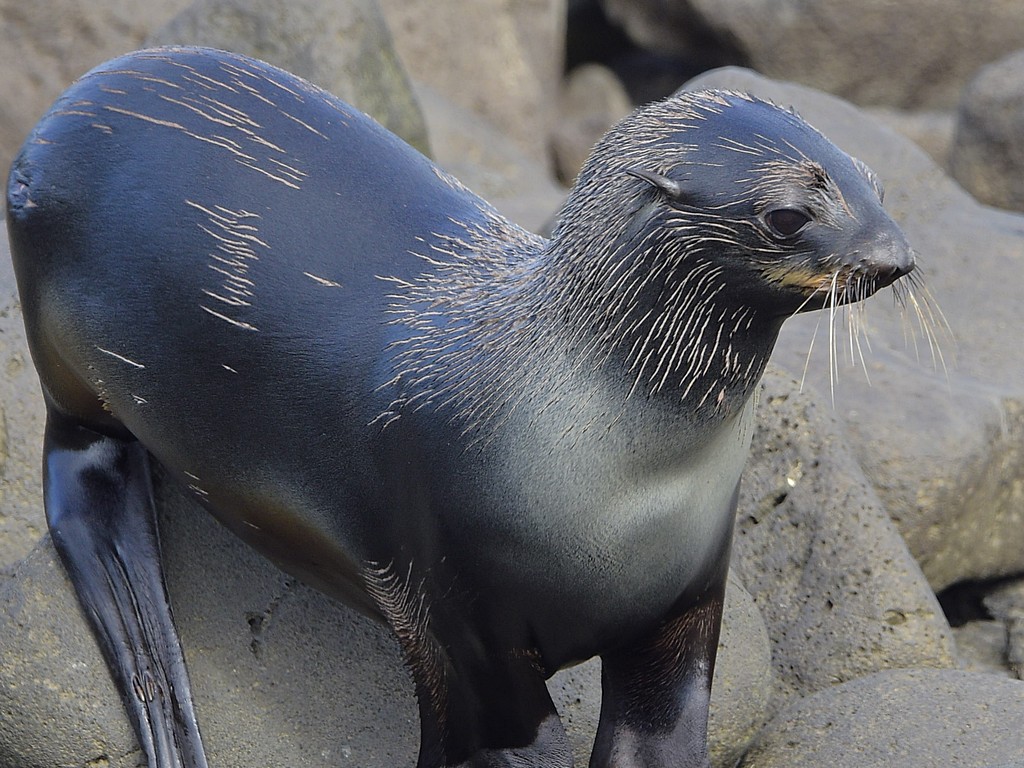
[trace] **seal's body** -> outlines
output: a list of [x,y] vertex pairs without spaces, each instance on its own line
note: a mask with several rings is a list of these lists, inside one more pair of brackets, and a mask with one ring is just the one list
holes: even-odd
[[181,654],[164,595],[148,480],[150,454],[188,487],[226,526],[288,570],[392,626],[414,676],[421,713],[421,766],[571,765],[570,749],[543,683],[557,669],[600,653],[603,660],[603,713],[591,766],[706,766],[705,724],[737,489],[751,434],[753,393],[784,317],[807,307],[862,298],[913,268],[912,256],[865,170],[792,114],[735,93],[680,96],[629,117],[597,147],[548,242],[518,229],[408,146],[347,105],[284,72],[240,56],[199,49],[157,49],[116,59],[85,76],[44,116],[13,166],[8,189],[8,223],[29,340],[48,406],[44,467],[47,512],[52,535],[112,669],[151,766],[205,765]]

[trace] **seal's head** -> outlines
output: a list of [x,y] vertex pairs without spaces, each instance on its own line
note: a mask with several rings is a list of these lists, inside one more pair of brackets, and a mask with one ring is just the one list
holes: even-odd
[[[706,91],[683,93],[641,109],[624,119],[598,144],[581,173],[553,239],[557,247],[568,253],[607,253],[615,263],[632,262],[636,273],[667,274],[701,267],[716,273],[713,284],[724,286],[731,300],[781,318],[802,310],[861,300],[914,269],[914,255],[902,232],[881,206],[882,189],[875,175],[862,163],[843,152],[793,112],[739,93]],[[606,273],[619,280],[614,268]]]

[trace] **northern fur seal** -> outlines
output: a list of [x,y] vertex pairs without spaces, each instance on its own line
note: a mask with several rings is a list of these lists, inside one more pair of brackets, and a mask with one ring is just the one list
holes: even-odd
[[200,49],[160,49],[128,55],[95,69],[68,90],[40,122],[14,163],[8,185],[8,224],[28,335],[48,409],[44,454],[46,509],[52,535],[110,665],[150,766],[206,766],[180,649],[164,593],[148,473],[150,455],[182,481],[224,524],[286,569],[388,624],[399,639],[415,683],[421,717],[420,766],[570,766],[571,751],[543,682],[555,670],[596,654],[603,658],[603,701],[591,766],[707,766],[706,721],[738,483],[752,431],[752,395],[784,319],[797,311],[864,298],[914,268],[911,249],[882,207],[875,177],[791,112],[734,92],[694,92],[653,104],[624,119],[595,147],[548,241],[519,229],[408,146],[347,105],[287,73],[241,56]]

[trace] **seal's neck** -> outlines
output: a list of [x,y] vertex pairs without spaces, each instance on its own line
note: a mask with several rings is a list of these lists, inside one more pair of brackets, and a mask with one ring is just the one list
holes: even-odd
[[660,413],[681,413],[695,422],[712,423],[739,412],[750,397],[771,352],[781,322],[734,301],[725,267],[707,258],[674,256],[661,247],[644,243],[622,252],[594,253],[558,238],[546,242],[494,215],[479,232],[468,226],[455,237],[436,236],[424,258],[430,268],[413,282],[401,281],[390,310],[403,331],[393,346],[395,377],[389,384],[398,394],[385,417],[427,406],[444,408],[471,428],[530,401],[536,409],[562,406],[595,385],[622,402],[644,399],[661,403]]
[[[685,251],[651,240],[621,240],[604,259],[582,260],[579,255],[585,251],[557,237],[547,243],[541,257],[542,265],[536,269],[536,294],[547,297],[544,305],[560,309],[560,316],[549,320],[559,325],[558,334],[570,339],[581,361],[627,384],[627,396],[662,401],[704,420],[728,416],[741,409],[761,377],[783,321],[747,302],[728,264],[707,254]],[[597,270],[600,260],[609,266]]]

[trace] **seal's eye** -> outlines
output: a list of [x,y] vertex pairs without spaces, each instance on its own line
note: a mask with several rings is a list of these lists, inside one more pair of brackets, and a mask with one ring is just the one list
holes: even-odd
[[798,209],[782,208],[769,211],[765,216],[765,220],[775,235],[785,238],[789,238],[797,234],[810,221],[810,217]]

